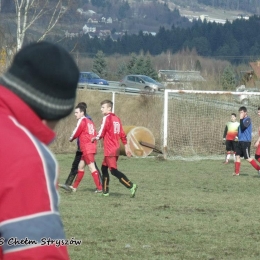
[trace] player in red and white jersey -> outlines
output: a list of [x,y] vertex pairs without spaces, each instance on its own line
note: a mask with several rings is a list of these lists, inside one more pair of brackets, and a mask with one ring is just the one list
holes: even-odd
[[113,102],[109,100],[105,100],[101,102],[101,111],[104,116],[98,135],[92,139],[92,143],[96,140],[103,139],[104,141],[104,157],[101,169],[102,173],[103,193],[104,196],[109,196],[109,176],[108,169],[110,170],[112,175],[119,179],[120,183],[122,183],[126,188],[130,189],[131,197],[134,197],[137,189],[137,185],[133,183],[121,172],[117,168],[117,161],[119,156],[120,148],[120,139],[125,147],[126,155],[130,157],[131,153],[128,147],[127,142],[126,135],[122,127],[121,119],[112,112]]
[[78,169],[78,173],[74,184],[70,187],[72,191],[76,191],[84,175],[84,170],[86,164],[90,171],[96,186],[96,192],[102,192],[102,185],[99,176],[98,172],[95,166],[95,155],[97,151],[96,142],[92,142],[92,138],[96,136],[96,132],[94,123],[90,119],[85,116],[86,112],[86,107],[80,104],[75,107],[75,111],[74,113],[78,121],[77,125],[72,134],[70,138],[70,142],[77,138],[79,139],[79,143],[80,149],[82,153],[82,157]]
[[[256,146],[255,159],[256,160],[259,162],[260,162],[260,128],[259,126],[258,132],[259,136],[257,140],[254,145],[255,148]],[[258,107],[258,111],[257,113],[260,118],[260,107]],[[258,168],[254,167],[255,168],[258,170],[258,174],[260,175],[260,168],[258,165]]]

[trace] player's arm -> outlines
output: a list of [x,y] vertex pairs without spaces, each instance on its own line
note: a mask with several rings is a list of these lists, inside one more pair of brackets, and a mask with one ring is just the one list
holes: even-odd
[[255,141],[254,147],[258,147],[260,142],[260,138],[259,136],[256,142]]
[[251,123],[251,119],[248,117],[244,118],[246,119],[240,119],[240,125],[241,131],[244,131],[248,126],[249,128],[249,126]]
[[79,137],[86,125],[86,124],[85,120],[83,120],[84,118],[83,117],[78,120],[76,128],[74,129],[69,139],[70,143],[71,142],[75,139]]
[[228,130],[228,128],[226,124],[223,135],[223,143],[225,146],[226,142],[226,137]]
[[255,141],[254,147],[258,147],[258,146],[260,142],[260,126],[259,129],[259,136],[256,142]]
[[126,155],[129,157],[132,155],[129,147],[127,143],[127,138],[122,126],[121,121],[120,122],[120,138],[123,144],[124,144],[125,150]]
[[107,126],[107,116],[104,116],[102,122],[100,129],[101,130],[99,130],[97,135],[91,139],[91,142],[94,142],[95,140],[99,140],[103,138],[106,132]]
[[228,129],[227,125],[226,124],[223,135],[223,139],[226,138],[227,133]]

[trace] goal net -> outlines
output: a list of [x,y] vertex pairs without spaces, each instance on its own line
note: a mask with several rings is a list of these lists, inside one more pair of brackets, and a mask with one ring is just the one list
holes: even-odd
[[[252,120],[253,124],[253,134],[252,145],[258,137],[258,128],[260,124],[260,119],[257,114],[257,110],[260,105],[260,92],[236,92],[214,91],[173,90],[165,90],[164,99],[163,134],[162,144],[165,157],[171,159],[184,159],[188,160],[201,159],[224,159],[225,151],[225,146],[222,141],[225,126],[231,117],[231,113],[236,113],[238,123],[239,121],[239,115],[238,108],[245,105]],[[251,147],[251,156],[253,156],[255,149],[253,145]]]

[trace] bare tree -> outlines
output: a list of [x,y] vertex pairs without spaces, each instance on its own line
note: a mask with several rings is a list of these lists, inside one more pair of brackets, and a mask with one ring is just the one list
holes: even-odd
[[46,17],[50,17],[46,26],[37,41],[42,41],[50,32],[55,26],[63,15],[67,11],[70,0],[57,0],[53,1],[47,0],[14,0],[16,10],[17,26],[17,51],[20,50],[23,44],[27,30],[41,18]]

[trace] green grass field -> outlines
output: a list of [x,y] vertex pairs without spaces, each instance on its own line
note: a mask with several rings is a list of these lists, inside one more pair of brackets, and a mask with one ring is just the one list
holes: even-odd
[[[233,163],[224,166],[220,160],[204,160],[192,162],[180,161],[165,161],[156,157],[143,159],[129,158],[121,156],[117,167],[128,176],[130,180],[137,183],[139,187],[135,198],[130,198],[130,192],[111,175],[110,190],[110,197],[103,197],[94,193],[94,185],[90,174],[87,169],[86,174],[76,193],[67,193],[61,190],[60,195],[61,199],[60,210],[67,238],[74,238],[83,242],[81,246],[69,246],[70,259],[81,260],[108,260],[147,259],[151,260],[176,259],[205,259],[209,260],[226,259],[260,259],[260,216],[259,195],[260,179],[255,171],[247,161],[243,160],[239,177],[233,177]],[[56,155],[60,166],[60,182],[64,182],[69,172],[74,155]],[[101,165],[102,155],[97,155],[97,165]]]

